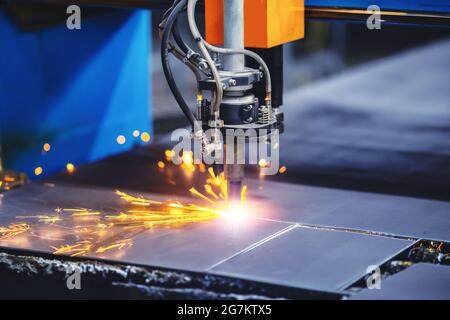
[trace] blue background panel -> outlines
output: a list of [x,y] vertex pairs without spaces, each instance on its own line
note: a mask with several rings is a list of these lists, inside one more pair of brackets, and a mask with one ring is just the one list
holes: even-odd
[[[119,11],[82,19],[81,30],[69,30],[63,25],[32,32],[20,31],[4,12],[0,12],[0,112],[3,155],[6,168],[28,173],[32,178],[35,166],[43,166],[45,175],[62,170],[68,162],[79,164],[92,161],[130,149],[136,143],[141,143],[131,134],[135,130],[151,133],[149,57],[151,41],[149,11]],[[123,145],[116,144],[117,135],[127,136],[127,143]],[[47,141],[52,147],[50,152],[42,154],[42,146]]]
[[433,12],[450,13],[450,0],[305,0],[305,5],[309,6],[330,7],[350,8],[361,9],[367,9],[371,5],[378,5],[383,10],[415,11],[426,11]]

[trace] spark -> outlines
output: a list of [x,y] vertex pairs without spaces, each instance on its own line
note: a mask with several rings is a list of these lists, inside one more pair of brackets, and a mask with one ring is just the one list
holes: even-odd
[[126,137],[122,135],[120,135],[116,138],[116,142],[120,145],[124,145],[126,142]]
[[97,253],[103,253],[110,250],[115,249],[121,250],[126,247],[130,247],[131,246],[133,242],[132,239],[122,239],[124,240],[117,241],[117,242],[110,245],[105,246],[101,246],[97,249],[96,250]]
[[241,222],[245,220],[245,218],[250,216],[254,213],[252,213],[252,208],[244,203],[238,201],[236,202],[227,203],[227,204],[220,212],[221,217],[226,220],[233,225],[237,225]]
[[66,168],[67,172],[71,174],[75,171],[75,166],[71,163],[67,163]]
[[430,252],[431,250],[435,250],[439,252],[441,252],[444,245],[444,243],[443,242],[439,243],[440,244],[433,242],[435,241],[431,241],[429,247]]
[[279,169],[279,173],[282,174],[286,173],[287,169],[285,166],[283,166]]
[[84,255],[90,251],[93,247],[93,245],[91,241],[87,240],[82,240],[84,241],[80,241],[73,245],[64,245],[60,247],[52,247],[54,250],[53,254],[70,254],[70,256],[74,257],[82,255]]
[[97,216],[101,215],[101,212],[97,211],[91,211],[87,209],[76,209],[66,208],[61,210],[64,212],[69,212],[73,213],[70,215],[74,217],[91,216]]
[[204,187],[206,192],[210,195],[215,199],[217,200],[221,199],[219,197],[214,191],[211,185],[207,184]]
[[163,161],[159,161],[157,165],[158,165],[158,168],[163,169],[165,168],[165,163]]
[[208,172],[210,175],[212,179],[212,181],[216,182],[219,181],[219,186],[220,184],[220,180],[218,180],[216,176],[212,167],[210,167],[209,169],[208,167]]
[[212,204],[216,203],[214,201],[210,199],[206,196],[201,193],[193,187],[189,191],[194,195],[200,197],[200,198],[205,200],[210,203]]
[[205,164],[201,163],[198,165],[200,173],[204,173],[206,172],[206,168]]
[[263,158],[264,159],[260,159],[258,163],[261,168],[267,168],[269,164],[267,160]]
[[127,194],[120,191],[116,190],[116,195],[117,195],[122,199],[130,203],[134,204],[143,205],[141,204],[149,205],[153,204],[158,205],[162,204],[162,202],[155,201],[143,198],[144,197],[137,197],[131,196]]
[[134,130],[133,132],[133,136],[136,138],[138,138],[140,135],[140,131],[138,130]]
[[61,211],[74,212],[82,212],[87,210],[88,209],[80,208],[58,208],[54,211],[63,212]]
[[0,192],[4,190],[7,191],[15,187],[20,186],[25,184],[27,180],[25,175],[21,174],[7,173],[9,172],[3,172],[3,177],[0,173]]
[[228,187],[227,180],[225,178],[225,174],[222,172],[220,175],[220,188],[224,197],[225,201],[228,201]]
[[27,232],[31,230],[31,226],[29,224],[25,223],[15,223],[17,224],[12,224],[7,227],[0,227],[0,239],[4,239],[14,237],[20,234]]
[[[200,193],[195,187],[190,189],[191,194],[204,200],[211,204],[224,204],[216,201],[222,199],[224,203],[228,201],[228,197],[227,182],[225,178],[225,174],[223,172],[217,175],[215,173],[212,167],[207,168],[205,164],[201,163],[196,165],[192,151],[184,151],[181,157],[181,163],[180,167],[184,172],[186,177],[190,178],[194,172],[196,172],[198,166],[199,173],[204,173],[208,172],[208,176],[206,178],[206,183],[204,187],[207,195]],[[176,153],[172,150],[166,150],[165,154],[167,162],[173,162]],[[158,167],[162,169],[162,163],[158,163]],[[207,196],[208,195],[214,199],[212,199]]]
[[[246,200],[247,186],[243,187],[241,194],[241,204],[229,203],[228,198],[227,182],[223,172],[216,174],[212,167],[207,167],[203,164],[196,165],[192,152],[182,152],[180,168],[186,173],[192,174],[197,171],[205,178],[204,188],[205,193],[200,192],[194,186],[189,189],[190,193],[199,199],[199,204],[186,201],[156,201],[140,195],[133,195],[117,190],[114,194],[129,205],[118,212],[106,212],[79,207],[69,208],[56,208],[54,215],[39,215],[16,218],[37,220],[31,224],[20,223],[6,227],[0,229],[0,239],[11,238],[22,233],[27,233],[33,228],[33,235],[47,234],[52,232],[61,233],[76,237],[73,243],[52,243],[53,253],[74,256],[84,256],[97,253],[102,254],[107,252],[124,250],[132,246],[137,235],[150,229],[159,228],[176,228],[192,223],[204,222],[223,217],[238,221],[247,210],[243,210],[241,205]],[[173,161],[176,153],[172,150],[166,150],[165,155],[168,163]],[[167,166],[165,162],[159,160],[158,167],[162,170]],[[126,138],[122,135],[124,144]],[[119,135],[118,143],[122,140]],[[166,174],[172,171],[167,169]],[[200,200],[206,203],[201,205]]]
[[172,150],[166,150],[165,152],[165,156],[167,161],[172,161],[175,156],[175,152]]
[[223,200],[227,201],[228,199],[227,181],[226,181],[224,173],[222,173],[217,176],[215,174],[213,168],[209,167],[208,172],[210,174],[210,178],[206,180],[207,184],[208,184],[219,189],[220,191],[219,195]]
[[41,175],[43,172],[43,168],[39,166],[40,167],[36,167],[34,171],[34,174],[37,176]]
[[42,222],[51,223],[55,223],[61,221],[62,221],[61,217],[58,215],[51,216],[49,215],[47,216],[39,216],[39,221]]
[[38,215],[34,216],[19,216],[15,218],[28,219],[36,219],[40,222],[48,223],[52,223],[50,224],[60,221],[62,221],[62,219],[60,215]]
[[14,182],[15,180],[15,178],[11,176],[5,176],[4,179],[5,182]]
[[241,194],[241,201],[242,203],[246,202],[247,191],[248,189],[247,185],[245,185],[242,187]]
[[[65,219],[81,216],[96,216],[101,221],[97,224],[84,226],[76,226],[75,231],[80,236],[85,235],[90,239],[83,239],[71,245],[66,244],[59,247],[53,247],[53,254],[67,254],[73,256],[81,256],[93,253],[104,253],[111,250],[121,250],[132,246],[134,237],[140,232],[157,227],[178,227],[189,223],[207,221],[217,218],[221,215],[221,211],[205,207],[190,203],[174,202],[158,202],[146,198],[133,196],[117,190],[115,194],[128,203],[136,207],[129,210],[121,212],[117,214],[108,214],[83,208],[69,208],[61,209],[61,212],[72,213]],[[121,228],[114,232],[114,237],[106,240],[101,237],[108,230],[112,230],[112,228]],[[145,204],[152,208],[147,209],[139,209],[140,204]]]
[[182,157],[182,163],[181,168],[187,173],[192,173],[196,171],[196,166],[195,168],[193,154],[192,152],[183,152]]
[[45,143],[42,148],[44,152],[49,152],[51,149],[51,145],[49,143]]
[[183,151],[182,159],[183,163],[191,165],[192,163],[193,165],[193,154],[190,150],[190,152],[185,151],[184,153]]
[[149,133],[145,132],[144,131],[141,135],[141,139],[144,143],[148,143],[151,139],[151,137]]

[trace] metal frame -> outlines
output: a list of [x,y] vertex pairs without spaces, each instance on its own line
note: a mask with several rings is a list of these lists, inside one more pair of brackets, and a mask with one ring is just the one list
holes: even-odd
[[[392,23],[424,24],[443,25],[450,25],[450,14],[443,14],[434,12],[394,11],[382,10],[380,14],[383,22]],[[306,10],[306,18],[311,19],[328,19],[339,20],[362,21],[367,21],[367,19],[372,13],[364,9],[344,8],[311,7],[307,7]]]
[[[135,8],[166,9],[171,5],[171,0],[15,0],[14,2],[3,0],[5,3],[23,4],[62,5],[76,4],[86,6],[104,7]],[[394,11],[384,10],[380,13],[384,21],[394,23],[434,24],[443,25],[450,25],[450,14],[421,11]],[[305,9],[305,17],[308,19],[328,19],[343,20],[366,21],[367,17],[371,14],[364,9],[329,7],[307,6]]]

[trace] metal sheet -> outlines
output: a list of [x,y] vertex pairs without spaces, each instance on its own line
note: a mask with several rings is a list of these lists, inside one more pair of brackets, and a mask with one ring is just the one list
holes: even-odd
[[[203,271],[225,258],[287,227],[282,223],[251,219],[241,219],[238,224],[232,223],[226,219],[218,218],[212,221],[191,223],[185,225],[160,228],[156,228],[133,235],[133,245],[127,249],[110,251],[102,253],[88,253],[88,257],[100,258],[138,264],[195,271]],[[126,209],[126,205],[116,196],[112,190],[63,186],[48,187],[37,184],[33,184],[26,187],[5,193],[1,199],[0,210],[0,225],[5,226],[18,221],[29,221],[23,216],[45,215],[54,214],[56,208],[82,207],[109,213],[116,214]],[[77,240],[77,234],[72,228],[78,223],[74,221],[61,223],[62,228],[54,228],[61,222],[56,222],[52,225],[40,223],[33,227],[33,232],[17,236],[13,238],[0,241],[0,246],[33,250],[50,253],[54,251],[51,246],[57,247],[73,243]],[[150,199],[159,200],[166,199],[168,197],[146,194]]]
[[[260,202],[264,203],[258,211],[259,216],[276,220],[335,227],[365,230],[403,236],[450,241],[450,203],[439,201],[396,196],[313,187],[282,183],[266,182],[263,190],[258,190],[258,182],[249,183],[250,194]],[[270,202],[270,209],[266,206]]]
[[268,242],[264,243],[250,251],[234,257],[224,262],[212,269],[214,273],[245,278],[258,281],[273,282],[286,285],[330,291],[343,289],[365,274],[368,267],[372,265],[377,265],[408,246],[412,242],[403,240],[392,239],[345,232],[328,231],[302,228],[297,227]]
[[350,298],[356,300],[373,300],[377,299],[390,300],[450,300],[450,267],[438,265],[419,263],[399,273],[392,276],[381,282],[381,290],[364,290]]

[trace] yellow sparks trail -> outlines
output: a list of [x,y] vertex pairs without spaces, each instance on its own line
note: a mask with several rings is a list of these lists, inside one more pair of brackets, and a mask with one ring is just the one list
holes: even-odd
[[16,174],[5,172],[2,173],[4,174],[0,174],[0,192],[4,190],[5,191],[11,190],[12,188],[24,185],[26,183],[27,179],[25,175],[23,174]]
[[[89,235],[90,239],[86,239],[78,242],[72,245],[65,245],[58,247],[53,247],[55,254],[69,254],[73,256],[85,255],[91,253],[104,253],[111,250],[121,250],[132,246],[134,236],[145,230],[157,227],[178,227],[189,223],[196,222],[207,221],[218,217],[220,212],[212,209],[206,208],[193,204],[185,204],[178,202],[160,202],[141,197],[136,197],[116,190],[117,195],[131,205],[140,207],[143,204],[147,204],[150,208],[146,210],[134,208],[114,215],[110,215],[95,211],[90,211],[86,209],[62,209],[63,212],[72,212],[70,217],[87,216],[96,216],[103,222],[90,226],[84,227],[82,231]],[[101,235],[105,230],[113,230],[111,238],[102,239]]]
[[18,235],[27,232],[31,230],[31,226],[29,224],[25,223],[16,223],[18,224],[13,224],[7,227],[0,227],[0,239],[5,239],[17,236]]
[[[113,250],[118,251],[131,247],[137,235],[147,230],[155,228],[176,228],[191,223],[203,222],[218,218],[227,209],[228,193],[224,172],[216,175],[212,167],[207,168],[204,164],[195,165],[192,153],[185,153],[180,157],[170,150],[166,150],[165,154],[167,162],[172,161],[177,157],[182,161],[180,168],[187,174],[191,174],[197,171],[205,175],[205,195],[192,186],[189,190],[192,194],[206,202],[208,206],[200,206],[196,204],[173,201],[162,202],[153,200],[140,196],[135,196],[116,190],[115,194],[127,203],[129,207],[116,214],[82,208],[56,208],[53,214],[17,217],[15,218],[36,220],[31,224],[21,222],[4,227],[0,227],[0,240],[7,241],[19,235],[33,232],[33,235],[49,241],[59,241],[66,236],[75,237],[72,244],[52,245],[53,253],[74,256],[81,256],[96,253],[102,254]],[[240,200],[246,201],[247,187],[243,187]],[[167,167],[165,163],[161,161],[156,164],[163,172]],[[45,238],[49,234],[56,234],[55,239]]]
[[241,202],[246,202],[247,190],[248,189],[246,185],[245,184],[242,188],[241,193]]
[[431,240],[428,250],[430,251],[435,250],[439,252],[441,252],[443,248],[444,244],[443,242],[439,243],[439,244],[432,241]]
[[206,196],[201,193],[194,188],[191,188],[190,191],[193,195],[197,196],[206,201],[212,204],[214,204],[214,201],[210,199]]
[[80,208],[82,209],[78,209],[64,208],[66,209],[62,209],[62,211],[67,212],[71,212],[73,217],[82,217],[93,216],[97,216],[101,215],[101,212],[97,211],[91,211],[88,209]]
[[120,191],[116,190],[116,195],[117,195],[122,199],[133,204],[137,204],[139,205],[144,204],[148,205],[153,204],[161,205],[163,203],[161,202],[155,201],[147,199],[141,197],[137,197],[131,196],[127,194]]
[[116,249],[121,250],[126,247],[128,247],[132,245],[132,240],[130,239],[125,239],[123,240],[105,247],[100,247],[95,251],[98,253],[102,253],[112,249]]
[[58,213],[57,215],[45,215],[27,216],[19,216],[15,218],[28,219],[36,219],[40,222],[49,223],[55,223],[61,221],[62,221],[61,217]]
[[207,184],[204,187],[206,192],[210,195],[216,200],[217,200],[221,199],[219,197],[214,191],[211,185]]
[[[55,208],[56,215],[41,215],[16,217],[23,219],[34,219],[44,224],[36,224],[37,229],[43,228],[45,234],[54,229],[65,227],[80,239],[73,244],[66,244],[58,246],[51,246],[54,254],[63,254],[73,256],[81,256],[93,253],[103,253],[113,250],[121,250],[133,246],[133,238],[138,234],[146,230],[158,227],[179,227],[189,223],[207,221],[217,218],[221,211],[188,203],[154,201],[146,198],[133,196],[117,190],[115,194],[132,206],[129,210],[115,214],[109,214],[84,208]],[[9,226],[0,228],[0,240],[5,240],[32,231],[32,226],[27,223],[17,223]],[[92,217],[96,219],[96,223],[80,224],[78,218]],[[142,204],[146,204],[148,209],[140,209]]]

